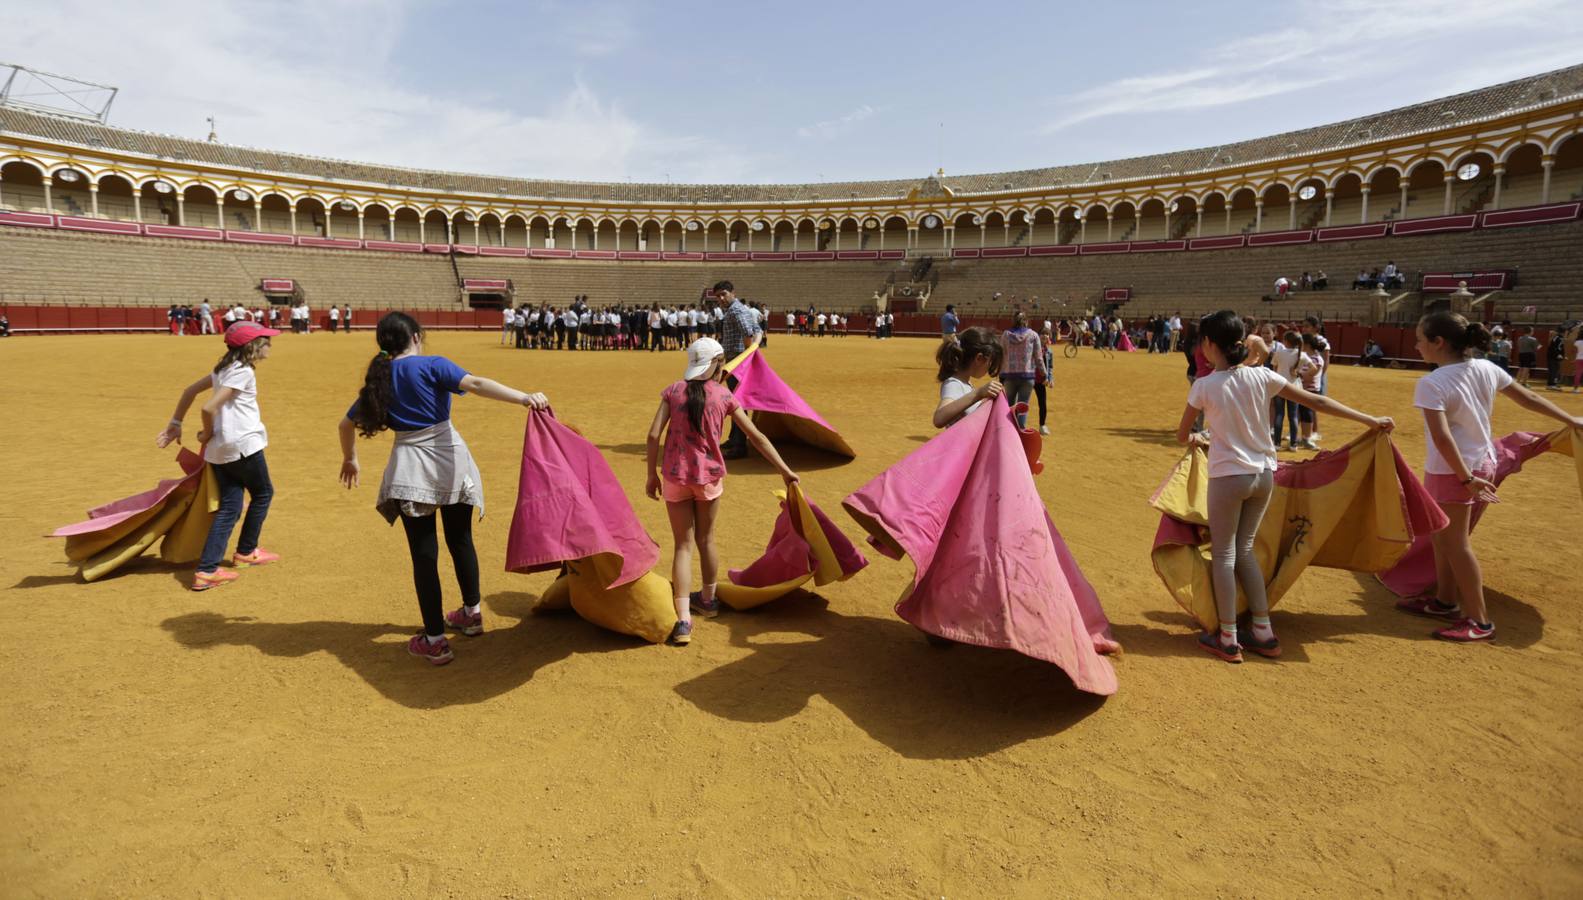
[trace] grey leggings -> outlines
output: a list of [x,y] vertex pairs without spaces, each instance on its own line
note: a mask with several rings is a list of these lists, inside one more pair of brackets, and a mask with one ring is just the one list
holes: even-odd
[[1247,598],[1250,611],[1255,615],[1268,616],[1268,606],[1264,578],[1254,551],[1255,536],[1271,499],[1273,491],[1273,470],[1265,470],[1258,474],[1210,477],[1208,489],[1208,519],[1211,538],[1211,575],[1219,619],[1223,623],[1235,622],[1238,583]]

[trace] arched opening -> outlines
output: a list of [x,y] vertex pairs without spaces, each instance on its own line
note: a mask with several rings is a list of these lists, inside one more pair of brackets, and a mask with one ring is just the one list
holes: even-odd
[[182,201],[179,205],[179,224],[190,227],[220,228],[220,209],[218,195],[214,189],[202,184],[193,184],[183,189],[180,195]]
[[90,179],[84,170],[73,167],[65,167],[56,170],[51,174],[47,182],[51,188],[47,203],[53,213],[70,216],[89,217],[94,215],[94,192],[90,190]]
[[1111,226],[1108,230],[1107,240],[1120,241],[1131,240],[1136,233],[1138,221],[1136,204],[1129,200],[1124,200],[1111,207]]
[[294,224],[295,234],[302,236],[324,236],[327,210],[323,201],[313,197],[298,198],[295,207],[295,215]]
[[860,241],[859,229],[857,219],[850,217],[843,217],[836,225],[834,245],[829,249],[840,250],[850,250],[858,248]]
[[1107,234],[1110,229],[1110,216],[1108,208],[1101,204],[1097,203],[1091,205],[1086,211],[1080,223],[1078,239],[1080,243],[1096,243],[1108,240]]
[[1259,205],[1253,188],[1244,186],[1233,190],[1228,205],[1224,231],[1225,235],[1245,234],[1254,230],[1259,219]]
[[379,203],[371,203],[362,210],[362,238],[370,240],[393,240],[393,235],[391,213],[387,207]]
[[574,223],[564,217],[554,217],[549,234],[549,246],[554,249],[576,249],[574,238]]
[[1032,230],[1030,213],[1023,209],[1015,209],[1010,212],[1008,216],[1011,237],[1007,246],[1028,246],[1031,242]]
[[964,212],[955,216],[952,222],[952,247],[978,247],[980,243],[978,222],[979,218],[977,214],[972,212]]
[[1545,196],[1545,202],[1557,202],[1583,199],[1583,132],[1571,134],[1556,147],[1551,175],[1550,189]]
[[132,182],[127,177],[111,173],[102,175],[97,182],[97,203],[98,213],[101,218],[120,221],[135,221],[136,217]]
[[1059,211],[1056,229],[1056,244],[1070,244],[1076,241],[1080,232],[1082,211],[1076,207],[1064,207]]
[[774,223],[772,227],[772,238],[770,246],[771,251],[784,252],[791,249],[793,235],[795,234],[795,224],[787,220],[782,220]]
[[136,203],[141,213],[141,222],[155,224],[173,225],[177,223],[177,214],[176,191],[173,182],[157,178],[146,180],[140,184]]
[[1368,193],[1364,200],[1364,222],[1384,222],[1394,218],[1400,209],[1399,198],[1402,181],[1400,171],[1392,166],[1387,166],[1370,174],[1367,184]]
[[552,227],[549,218],[542,216],[533,216],[529,221],[529,249],[543,249],[547,247],[552,236]]
[[793,231],[790,249],[794,251],[807,251],[816,249],[816,233],[814,220],[805,218],[796,223]]
[[1296,228],[1296,211],[1293,202],[1295,196],[1286,185],[1277,183],[1266,186],[1262,196],[1263,208],[1256,231],[1281,231]]
[[1174,240],[1197,236],[1200,225],[1199,208],[1197,199],[1189,195],[1182,195],[1171,199],[1165,208],[1166,220],[1165,240]]
[[725,223],[718,221],[708,222],[705,234],[705,240],[702,249],[706,252],[721,252],[729,249],[729,237]]
[[595,249],[608,250],[619,250],[618,241],[619,228],[617,223],[613,220],[606,219],[599,222],[595,229]]
[[[291,215],[292,205],[289,199],[279,193],[266,193],[259,198],[259,222],[257,230],[264,233],[291,234]],[[145,190],[143,200],[146,208],[149,195]]]
[[478,214],[471,210],[459,210],[451,216],[452,244],[457,245],[476,246],[480,243],[481,237]]
[[222,191],[220,226],[227,230],[254,232],[259,231],[257,223],[258,217],[255,211],[256,196],[251,190],[241,187],[232,187]]
[[421,217],[419,211],[412,207],[404,206],[396,209],[393,215],[391,240],[406,243],[420,243],[420,227]]
[[944,238],[944,222],[937,213],[930,212],[922,216],[917,223],[918,228],[915,248],[921,250],[941,250],[945,249]]
[[1396,219],[1404,219],[1444,215],[1445,180],[1445,166],[1437,160],[1430,159],[1419,162],[1409,171],[1407,180],[1402,186],[1401,198]]
[[449,244],[448,224],[449,218],[445,211],[437,209],[430,209],[424,213],[420,221],[419,237],[422,243],[429,244]]
[[1473,151],[1453,160],[1446,172],[1446,199],[1443,205],[1446,214],[1462,214],[1478,212],[1486,208],[1493,202],[1495,190],[1494,159],[1490,153],[1482,151]]
[[1137,231],[1132,239],[1146,241],[1164,240],[1167,236],[1166,206],[1164,200],[1156,197],[1144,200],[1139,209]]
[[899,215],[893,215],[883,219],[879,227],[878,246],[880,250],[891,249],[903,249],[907,247],[908,233],[907,219]]
[[637,249],[642,250],[657,252],[661,249],[663,224],[656,220],[647,220],[640,225]]
[[478,217],[479,246],[489,246],[496,247],[503,246],[502,239],[503,235],[499,214],[492,212],[485,212]]
[[623,220],[616,226],[616,245],[614,249],[621,251],[638,250],[639,230],[639,224],[632,220]]
[[1004,246],[1009,240],[1009,223],[1003,213],[998,211],[991,211],[980,218],[978,239],[976,245],[982,247],[997,247]]
[[1349,225],[1362,223],[1362,179],[1360,173],[1350,172],[1339,176],[1326,192],[1328,208],[1326,225]]
[[22,161],[11,161],[0,165],[0,207],[18,211],[37,212],[46,212],[43,169]]
[[1029,238],[1027,242],[1030,246],[1043,246],[1057,243],[1058,237],[1055,211],[1049,208],[1043,207],[1033,210]]
[[1292,191],[1291,197],[1292,203],[1291,220],[1293,229],[1310,229],[1327,225],[1328,191],[1325,182],[1317,176],[1308,176],[1298,181]]
[[671,220],[664,224],[660,250],[667,252],[681,251],[686,227],[679,221]]

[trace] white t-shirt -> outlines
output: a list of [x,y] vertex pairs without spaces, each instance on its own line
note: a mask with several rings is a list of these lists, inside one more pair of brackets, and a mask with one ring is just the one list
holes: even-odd
[[338,321],[340,317],[340,313],[338,308],[332,306],[329,310],[329,317],[332,322]]
[[[1471,359],[1464,362],[1441,366],[1419,380],[1415,388],[1413,404],[1419,409],[1444,411],[1459,456],[1470,471],[1494,465],[1495,459],[1490,414],[1496,393],[1513,384],[1513,379],[1500,366],[1483,359]],[[1427,447],[1425,469],[1426,474],[1457,474],[1426,434]]]
[[211,376],[214,391],[227,386],[237,392],[230,401],[220,406],[214,415],[214,432],[204,450],[204,457],[207,462],[221,464],[235,461],[264,449],[267,445],[267,435],[261,419],[256,390],[256,375],[252,367],[234,363]]
[[663,314],[657,311],[651,311],[648,315],[648,324],[651,329],[660,329],[663,325]]
[[1298,377],[1299,365],[1302,355],[1300,349],[1289,347],[1282,344],[1276,346],[1272,352],[1272,359],[1275,371],[1290,383],[1297,383]]
[[1270,368],[1238,366],[1197,378],[1189,391],[1188,404],[1204,412],[1206,425],[1211,435],[1209,450],[1210,477],[1254,474],[1277,468],[1277,463],[1270,425],[1271,401],[1289,382]]
[[1583,337],[1574,342],[1576,350],[1576,355],[1579,359],[1583,359]]
[[[940,399],[942,403],[949,402],[970,394],[975,390],[970,383],[954,377],[950,377],[940,385]],[[972,404],[948,424],[954,424],[962,418],[976,411],[983,405],[984,401],[980,400]]]
[[816,325],[823,325],[827,324],[827,315],[822,313],[817,315],[816,320]]
[[786,313],[786,323],[787,327],[791,327],[795,326],[795,316],[791,313]]

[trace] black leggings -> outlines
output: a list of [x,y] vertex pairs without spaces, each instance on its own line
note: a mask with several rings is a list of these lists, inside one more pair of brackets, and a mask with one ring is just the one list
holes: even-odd
[[1037,400],[1039,423],[1041,427],[1045,426],[1047,417],[1047,384],[1035,381],[1034,388],[1034,393]]
[[[402,515],[401,520],[405,530],[412,559],[413,577],[426,633],[433,638],[445,634],[444,612],[438,568],[439,548],[434,515],[415,518]],[[450,553],[464,604],[471,606],[480,603],[480,580],[478,562],[471,535],[473,507],[465,504],[452,504],[440,507],[438,517],[442,520],[446,543]]]

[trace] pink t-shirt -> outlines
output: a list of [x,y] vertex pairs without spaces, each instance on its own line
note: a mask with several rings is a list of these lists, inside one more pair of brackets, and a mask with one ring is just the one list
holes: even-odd
[[664,389],[662,396],[670,411],[669,425],[663,451],[661,472],[664,479],[679,484],[708,484],[722,480],[727,471],[718,443],[726,418],[740,407],[728,387],[714,381],[705,382],[706,397],[702,418],[702,432],[694,430],[687,412],[687,381],[679,381]]

